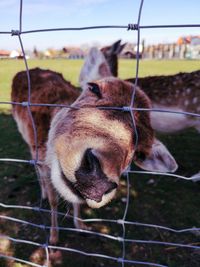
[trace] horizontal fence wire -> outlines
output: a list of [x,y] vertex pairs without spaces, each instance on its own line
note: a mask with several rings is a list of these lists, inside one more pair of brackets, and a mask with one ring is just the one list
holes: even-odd
[[[51,249],[57,249],[69,252],[72,252],[80,254],[85,256],[92,257],[102,258],[112,260],[117,262],[121,262],[123,261],[125,263],[143,265],[148,266],[163,267],[167,267],[167,266],[159,264],[149,262],[145,262],[133,261],[120,258],[118,258],[110,256],[97,253],[91,253],[83,251],[78,250],[73,248],[56,246],[49,245],[48,247]],[[30,244],[39,247],[46,247],[46,244],[41,244],[34,242],[20,239],[12,238],[8,236],[1,236],[6,239],[7,239],[16,243],[26,244]],[[40,265],[23,260],[13,257],[6,256],[9,259],[13,259],[23,263],[28,263],[29,265],[42,267],[45,265]],[[5,255],[2,255],[3,258],[4,256]]]
[[[196,117],[200,117],[200,114],[192,112],[181,111],[177,111],[160,108],[136,108],[127,106],[121,107],[102,106],[100,107],[86,107],[91,109],[110,110],[121,111],[125,112],[136,111],[141,111],[163,113],[169,113],[179,115],[183,115]],[[19,105],[25,107],[29,106],[38,107],[40,106],[45,107],[64,108],[77,110],[85,107],[74,107],[70,105],[60,104],[54,104],[38,103],[20,102],[4,101],[0,101],[0,104]]]
[[[71,232],[89,234],[87,235],[92,235],[100,237],[105,238],[123,243],[127,242],[132,243],[156,244],[166,246],[170,245],[171,246],[187,248],[196,249],[200,249],[200,246],[196,246],[188,244],[184,244],[169,242],[164,242],[153,240],[145,240],[127,239],[123,236],[124,237],[118,236],[113,236],[108,234],[104,234],[102,233],[89,230],[80,229],[67,227],[57,227],[53,229],[57,229],[61,231]],[[11,221],[16,223],[20,223],[26,225],[27,225],[44,230],[46,229],[50,230],[51,226],[40,224],[33,223],[13,217],[8,216],[0,215],[0,218],[4,220]],[[151,228],[159,229],[164,230],[171,231],[175,233],[184,233],[188,232],[189,233],[193,233],[196,231],[200,232],[200,228],[198,228],[184,229],[179,231],[165,227],[153,225],[146,224],[142,224],[143,227],[147,227],[151,226]],[[120,221],[120,225],[124,226],[129,223],[128,222],[121,220]],[[130,221],[130,224],[134,225],[141,226],[141,224],[137,224],[133,222],[131,223]],[[110,223],[113,220],[109,220]],[[96,220],[94,219],[93,223]],[[0,237],[2,237],[1,234]],[[26,241],[29,242],[31,241]]]
[[[0,219],[3,221],[9,221],[23,225],[27,225],[30,227],[38,228],[43,230],[45,234],[45,239],[44,244],[38,243],[33,241],[14,238],[6,235],[0,234],[0,239],[6,239],[14,243],[30,245],[45,249],[46,261],[45,265],[40,265],[33,262],[18,258],[13,256],[0,254],[0,257],[32,266],[43,267],[48,267],[50,262],[49,253],[49,249],[52,249],[76,253],[89,257],[94,257],[112,260],[123,267],[127,264],[135,264],[143,266],[168,267],[165,265],[144,261],[130,260],[126,259],[126,243],[136,243],[164,246],[172,246],[182,248],[199,250],[200,246],[196,245],[167,242],[155,240],[126,239],[126,226],[130,225],[138,227],[142,227],[162,230],[171,232],[175,234],[180,234],[184,233],[188,234],[195,233],[199,233],[200,228],[196,227],[192,227],[183,229],[175,229],[168,227],[154,224],[150,224],[138,222],[133,222],[126,220],[129,206],[130,191],[129,176],[130,173],[157,175],[172,177],[180,179],[193,181],[193,178],[169,173],[138,171],[132,170],[126,172],[127,190],[126,203],[122,219],[112,220],[100,218],[82,219],[77,217],[76,219],[82,222],[91,223],[114,223],[122,226],[122,236],[115,236],[89,230],[78,229],[66,227],[56,227],[61,231],[77,233],[82,233],[116,241],[122,244],[122,252],[121,257],[115,257],[98,253],[94,253],[76,249],[74,248],[50,245],[48,240],[50,227],[43,218],[43,213],[52,214],[50,213],[55,213],[59,216],[67,217],[73,219],[72,215],[67,214],[60,212],[42,208],[41,201],[40,206],[36,207],[17,205],[9,205],[5,203],[0,203],[1,209],[28,210],[39,213],[41,218],[42,224],[37,224],[26,220],[22,220],[15,217],[4,215],[0,215]],[[23,1],[20,0],[19,11],[19,26],[17,30],[15,29],[8,31],[0,31],[0,34],[10,35],[18,38],[22,52],[27,75],[28,87],[28,97],[26,102],[1,101],[0,104],[11,105],[20,105],[27,109],[34,133],[34,141],[36,148],[36,153],[35,158],[28,160],[23,159],[1,158],[0,161],[4,162],[23,163],[33,165],[38,177],[37,166],[44,163],[38,160],[38,149],[37,130],[31,110],[31,106],[43,106],[61,108],[78,109],[70,105],[66,105],[39,103],[33,103],[31,100],[31,86],[29,69],[27,59],[26,59],[22,36],[28,34],[63,31],[74,31],[95,30],[106,29],[111,30],[116,29],[121,29],[137,31],[137,43],[136,64],[135,83],[133,87],[133,91],[130,106],[126,107],[94,107],[96,108],[108,110],[117,110],[120,112],[129,112],[132,118],[133,128],[136,136],[135,141],[136,148],[138,144],[137,130],[133,114],[134,111],[157,112],[162,112],[189,116],[200,117],[200,114],[189,112],[181,112],[163,109],[154,109],[134,108],[135,96],[135,89],[138,83],[139,61],[140,30],[145,29],[172,28],[200,28],[200,24],[188,24],[166,25],[140,25],[140,18],[141,18],[144,1],[140,0],[140,5],[138,13],[137,24],[128,23],[127,25],[104,25],[96,26],[72,27],[37,29],[23,30],[23,21],[22,17],[23,11]]]
[[200,24],[185,24],[169,25],[171,24],[165,25],[144,25],[132,24],[130,23],[126,25],[99,25],[95,26],[75,27],[68,27],[58,28],[54,28],[48,29],[50,28],[42,29],[36,29],[24,31],[17,30],[5,31],[0,31],[0,34],[6,34],[14,36],[16,35],[25,34],[49,32],[64,31],[82,31],[89,30],[108,29],[122,29],[133,30],[137,31],[139,29],[149,29],[168,28],[199,28],[200,26]]
[[[154,171],[156,172],[150,171],[141,171],[143,170],[138,171],[134,170],[130,170],[126,172],[129,173],[143,174],[154,175],[161,175],[163,176],[176,178],[185,180],[190,181],[194,181],[194,180],[193,176],[189,177],[184,176],[176,174],[163,172]],[[7,162],[24,163],[36,166],[37,165],[42,165],[43,163],[44,162],[33,160],[26,160],[20,159],[4,158],[0,158],[0,162]],[[196,179],[198,178],[197,176]]]
[[[119,219],[115,220],[99,218],[85,219],[70,215],[62,212],[52,211],[48,209],[37,207],[17,205],[10,205],[2,203],[0,203],[0,207],[7,209],[19,209],[30,210],[36,212],[52,213],[52,212],[57,214],[59,216],[67,217],[73,219],[74,217],[78,220],[82,222],[89,223],[99,222],[100,223],[104,222],[107,223],[124,224],[137,226],[142,227],[148,227],[163,230],[175,233],[194,233],[195,231],[198,232],[200,231],[200,228],[195,227],[182,229],[176,229],[163,226],[159,225],[143,223],[140,222],[126,221],[122,219]],[[77,229],[80,231],[82,231],[82,229]],[[43,228],[43,226],[40,227]],[[0,217],[3,218],[5,217]]]

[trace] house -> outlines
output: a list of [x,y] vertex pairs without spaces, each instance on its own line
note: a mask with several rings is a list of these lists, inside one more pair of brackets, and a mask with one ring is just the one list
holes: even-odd
[[191,40],[189,52],[190,52],[190,58],[193,59],[200,59],[200,36],[194,36]]
[[186,49],[185,56],[186,58],[195,59],[200,59],[200,35],[196,35],[198,36],[187,36],[181,37],[177,40],[177,44],[181,47],[185,46],[185,51]]
[[10,56],[10,51],[4,50],[0,50],[0,58],[9,58]]
[[64,47],[62,50],[62,52],[66,55],[64,56],[70,59],[83,59],[85,57],[85,53],[82,49],[75,47]]

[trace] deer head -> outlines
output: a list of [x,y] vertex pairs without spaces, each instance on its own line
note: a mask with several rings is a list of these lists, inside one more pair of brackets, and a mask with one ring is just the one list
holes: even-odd
[[[112,77],[108,77],[91,82],[89,82],[77,100],[72,104],[72,108],[60,110],[53,119],[49,133],[47,148],[47,163],[51,170],[51,179],[54,186],[61,195],[67,200],[71,202],[78,203],[86,202],[91,208],[98,208],[103,206],[113,198],[119,184],[119,178],[123,171],[128,167],[132,160],[138,165],[144,169],[161,171],[174,171],[177,167],[176,162],[162,143],[155,139],[148,112],[143,112],[135,111],[134,116],[139,138],[137,146],[135,144],[135,139],[136,135],[133,129],[132,118],[130,113],[116,110],[106,110],[105,107],[121,107],[130,105],[133,87],[131,83]],[[150,108],[150,102],[146,95],[137,87],[135,98],[135,107]]]
[[121,52],[125,46],[127,44],[125,43],[121,45],[121,40],[118,40],[110,46],[103,47],[101,50],[110,68],[110,70],[112,74],[112,76],[117,77],[118,77],[118,56]]

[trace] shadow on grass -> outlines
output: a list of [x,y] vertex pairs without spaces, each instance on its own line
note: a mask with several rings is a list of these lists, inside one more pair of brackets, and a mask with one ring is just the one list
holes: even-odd
[[[200,214],[199,203],[200,185],[170,177],[146,175],[138,175],[130,176],[131,185],[130,190],[130,199],[127,220],[161,225],[175,228],[200,227]],[[16,205],[39,206],[40,200],[40,190],[34,169],[26,164],[0,162],[0,202]],[[134,260],[147,261],[163,264],[172,267],[199,267],[200,257],[199,251],[177,248],[172,246],[150,245],[132,243],[126,245],[126,258]],[[199,171],[200,163],[199,134],[192,129],[176,135],[158,136],[164,142],[176,159],[179,165],[178,174],[189,176]],[[106,254],[111,256],[122,257],[122,244],[117,241],[113,241],[89,235],[82,235],[75,233],[62,231],[60,237],[60,245],[95,253]],[[11,115],[0,113],[0,158],[11,158],[30,159],[30,154],[17,129]],[[126,237],[130,239],[141,239],[200,245],[199,236],[192,233],[188,234],[174,234],[156,229],[131,226],[126,226]],[[122,178],[121,187],[115,200],[107,206],[99,210],[92,210],[83,206],[82,213],[84,218],[97,218],[118,219],[123,217],[126,199],[126,181]],[[0,219],[0,232],[12,237],[45,243],[49,232],[33,227]],[[43,251],[40,256],[33,246],[13,243],[0,239],[0,253],[17,257],[28,260],[32,259],[36,262],[42,264]],[[76,267],[80,266],[84,267],[104,266],[108,267],[115,266],[121,266],[121,264],[112,261],[83,256],[73,253],[63,252],[63,261],[60,266]],[[43,214],[33,211],[0,208],[0,214],[10,216],[38,224],[50,225],[49,214]],[[103,223],[91,223],[92,230],[117,236],[122,236],[122,225]],[[73,227],[72,220],[61,216],[59,220],[59,225],[65,227]],[[60,199],[59,211],[70,212],[71,206]],[[18,266],[12,261],[0,261],[0,266]],[[48,203],[44,200],[43,207],[48,209]]]

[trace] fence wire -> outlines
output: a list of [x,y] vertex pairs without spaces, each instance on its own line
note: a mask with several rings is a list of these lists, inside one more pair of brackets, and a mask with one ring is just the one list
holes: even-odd
[[[106,259],[110,260],[122,266],[129,265],[163,267],[167,267],[166,265],[145,261],[130,260],[126,258],[126,243],[143,244],[147,244],[163,246],[169,246],[196,250],[200,249],[200,245],[190,244],[185,244],[161,241],[151,240],[126,239],[126,226],[130,225],[142,228],[158,229],[161,231],[166,231],[178,234],[187,233],[185,234],[198,233],[199,235],[200,228],[194,227],[179,229],[175,229],[159,225],[128,221],[127,216],[129,205],[130,192],[129,173],[156,175],[162,175],[168,177],[173,177],[185,180],[193,180],[192,178],[174,174],[156,172],[138,171],[132,170],[126,172],[126,180],[127,192],[124,212],[121,219],[114,220],[99,218],[85,219],[77,218],[78,221],[89,223],[110,223],[122,226],[122,235],[117,236],[89,230],[63,227],[57,227],[58,230],[64,232],[79,233],[83,233],[89,236],[93,236],[117,242],[121,244],[121,254],[118,258],[111,255],[90,252],[68,247],[56,246],[49,245],[49,233],[50,227],[45,221],[44,214],[50,214],[54,212],[47,209],[42,208],[42,198],[39,206],[35,207],[19,205],[9,205],[5,203],[0,203],[0,207],[6,210],[10,209],[19,210],[27,210],[40,215],[42,224],[38,224],[25,220],[5,215],[0,215],[0,220],[7,222],[11,221],[18,224],[40,229],[45,233],[45,240],[43,244],[29,240],[24,240],[6,235],[0,234],[0,239],[5,239],[17,244],[24,244],[33,246],[44,249],[46,260],[44,265],[37,264],[33,262],[9,255],[0,254],[0,258],[3,258],[32,266],[41,267],[50,267],[50,261],[49,250],[51,249],[76,253],[85,256]],[[21,102],[1,101],[0,104],[11,105],[20,105],[26,108],[31,122],[34,133],[34,141],[36,148],[36,155],[32,160],[8,158],[1,158],[0,161],[5,162],[25,163],[34,166],[38,177],[37,166],[43,163],[38,160],[38,149],[37,130],[31,110],[31,106],[42,106],[66,108],[75,108],[68,105],[58,104],[31,103],[31,86],[29,68],[25,53],[22,36],[28,34],[62,31],[79,31],[105,29],[120,29],[137,31],[137,42],[136,63],[135,80],[130,106],[121,108],[117,107],[103,107],[103,109],[108,109],[118,110],[122,112],[129,112],[132,118],[132,122],[135,135],[135,145],[138,146],[138,138],[137,129],[133,113],[135,110],[149,112],[162,112],[179,114],[183,114],[187,116],[191,116],[200,117],[200,114],[188,112],[179,112],[171,110],[134,108],[135,94],[135,89],[138,83],[139,64],[140,60],[139,57],[140,31],[143,29],[170,28],[181,28],[200,27],[200,24],[157,25],[140,25],[140,21],[144,2],[145,1],[141,0],[138,12],[137,23],[127,23],[127,25],[105,25],[97,26],[52,28],[44,29],[34,29],[23,31],[23,0],[19,0],[19,22],[18,29],[13,29],[10,31],[1,31],[0,34],[11,35],[18,38],[21,49],[26,70],[28,85],[28,97],[26,102]],[[55,211],[58,216],[73,218],[70,214]]]

